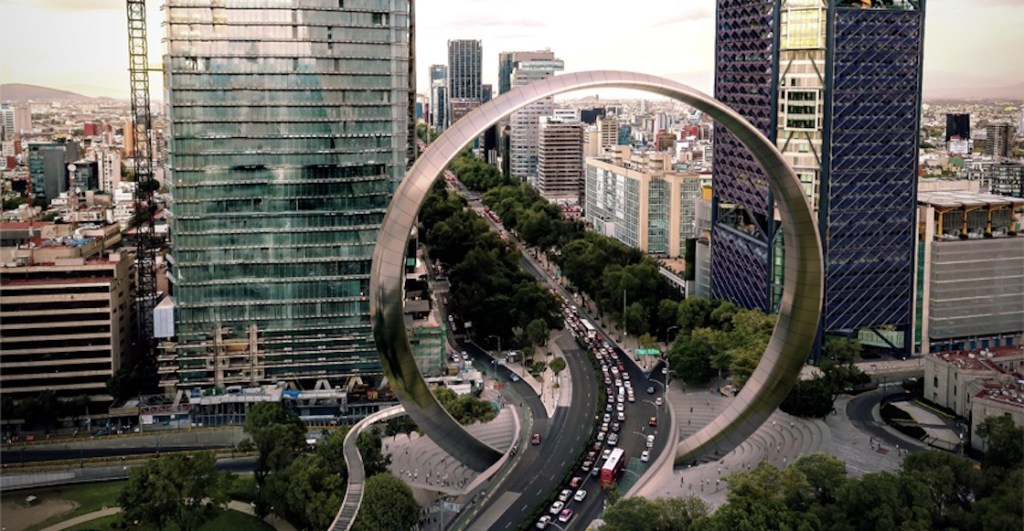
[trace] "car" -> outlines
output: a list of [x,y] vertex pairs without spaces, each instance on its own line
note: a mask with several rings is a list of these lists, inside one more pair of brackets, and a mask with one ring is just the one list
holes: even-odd
[[610,401],[607,405],[606,403],[606,412],[610,413],[611,412],[613,411],[613,406],[611,402]]
[[624,411],[624,403],[622,402],[618,402],[616,405],[617,411],[622,412]]
[[509,378],[512,382],[516,382],[520,381],[520,377],[516,374],[512,372]]
[[562,510],[564,506],[564,502],[560,501],[555,501],[549,509],[549,514],[557,515]]
[[650,457],[650,451],[648,450],[644,450],[641,454],[640,458],[641,462],[648,462]]
[[460,363],[461,360],[459,355],[457,354],[452,354],[451,358],[454,363]]
[[605,440],[606,432],[604,431],[599,431],[596,438],[597,441],[603,441]]
[[663,403],[663,401],[661,397],[657,397],[655,401],[655,405],[657,406],[661,406]]
[[662,374],[665,375],[669,374],[668,373],[668,368],[666,367],[665,366],[662,370]]
[[541,444],[541,435],[538,433],[534,433],[532,436],[531,440],[531,444],[533,445],[537,445]]
[[558,501],[565,502],[571,497],[573,493],[572,490],[568,489],[563,489],[560,493],[558,497]]
[[648,435],[647,438],[646,443],[646,447],[649,448],[653,448],[655,439],[655,435]]
[[587,491],[583,489],[578,489],[580,490],[577,490],[573,498],[576,502],[581,502],[585,499],[587,495]]
[[610,422],[611,421],[611,417],[610,414],[605,413],[603,417],[603,422],[606,423]]
[[608,449],[605,449],[601,456],[602,460],[607,460],[611,453],[611,449],[610,448],[606,448]]
[[596,466],[592,468],[591,472],[591,476],[594,477],[598,477],[600,473],[601,467]]
[[621,424],[617,421],[611,424],[611,431],[617,433],[619,432],[621,428]]
[[577,476],[572,478],[570,482],[569,487],[572,489],[577,489],[582,485],[583,479],[582,477]]
[[634,403],[636,399],[634,394],[630,393],[629,395],[628,393],[627,401],[631,403]]
[[542,515],[535,525],[535,529],[547,529],[548,525],[552,520],[551,516],[547,515]]
[[625,402],[625,394],[620,393],[617,397],[617,402],[620,406],[621,405]]
[[617,413],[617,420],[620,422],[625,422],[626,418],[626,416],[624,412],[621,411]]
[[655,392],[655,390],[653,386],[648,386],[646,390],[647,393],[650,394],[654,394]]
[[609,445],[613,446],[617,445],[618,439],[618,434],[613,433],[608,436],[608,441],[607,441]]
[[586,459],[592,461],[596,460],[596,459],[598,455],[597,451],[591,451],[587,452]]
[[583,472],[589,472],[594,464],[593,461],[589,460],[584,460],[580,467]]
[[574,514],[572,509],[565,508],[561,511],[558,517],[559,522],[565,523],[570,521]]
[[653,426],[656,427],[658,423],[657,419],[658,418],[654,416],[650,417],[650,418],[648,422],[649,426]]
[[598,441],[593,444],[592,449],[596,451],[600,451],[603,447],[603,443],[599,441]]
[[624,380],[625,380],[629,381],[631,378],[630,374],[627,372],[623,372],[622,376]]

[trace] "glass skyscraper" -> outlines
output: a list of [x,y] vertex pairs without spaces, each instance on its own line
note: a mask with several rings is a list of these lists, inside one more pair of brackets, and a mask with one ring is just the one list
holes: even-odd
[[[825,305],[822,326],[824,332],[844,334],[886,330],[885,341],[894,350],[908,352],[912,345],[915,210],[924,20],[924,0],[718,0],[717,19],[715,96],[741,113],[780,148],[797,173],[818,216],[826,267]],[[781,233],[772,198],[761,172],[737,140],[720,126],[715,129],[712,252],[712,295],[771,312],[779,304],[783,279]]]
[[174,305],[174,336],[161,338],[160,371],[164,388],[325,380],[337,386],[343,377],[381,374],[371,332],[367,300],[372,250],[393,189],[406,171],[410,92],[410,0],[167,0],[165,75],[169,134],[168,181],[172,194],[170,275]]

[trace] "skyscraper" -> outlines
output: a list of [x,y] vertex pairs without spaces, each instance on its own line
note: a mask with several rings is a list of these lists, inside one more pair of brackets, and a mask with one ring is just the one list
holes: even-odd
[[[718,0],[717,19],[715,96],[735,109],[776,142],[794,168],[818,214],[826,267],[825,306],[821,325],[826,332],[848,334],[890,328],[884,343],[900,352],[910,351],[913,296],[916,175],[925,2],[913,0],[787,0]],[[783,270],[780,223],[774,216],[773,200],[760,170],[734,136],[719,126],[715,131],[712,282],[713,295],[750,307],[772,311],[780,302]]]
[[480,105],[482,98],[482,46],[480,40],[454,40],[448,42],[448,125],[452,124],[469,112]]
[[537,150],[538,154],[536,186],[543,197],[553,202],[579,203],[584,189],[583,140],[583,125],[579,122],[569,122],[544,116],[540,118]]
[[[510,118],[511,130],[510,150],[512,175],[536,184],[538,157],[539,121],[541,117],[553,115],[553,98],[545,98],[512,114]],[[512,59],[511,86],[516,88],[551,77],[556,72],[564,69],[564,63],[555,57],[553,52],[547,51],[515,52],[511,54]]]
[[168,155],[172,247],[170,275],[174,305],[174,329],[161,345],[160,365],[164,388],[322,380],[341,386],[345,377],[381,374],[371,333],[367,296],[372,251],[393,189],[404,174],[407,162],[410,79],[411,1],[349,0],[337,4],[271,3],[267,5],[195,8],[192,0],[167,1],[166,94],[169,140]]
[[36,206],[47,207],[50,201],[69,189],[70,171],[68,166],[80,158],[80,148],[77,143],[66,141],[58,142],[32,143],[28,144],[28,156],[31,185],[31,198]]
[[447,65],[430,65],[430,115],[429,124],[439,132],[443,130],[446,126],[447,92]]
[[1016,132],[1014,125],[1008,121],[999,121],[997,122],[989,123],[986,128],[987,137],[986,144],[985,153],[997,157],[1008,157],[1012,156],[1014,143]]

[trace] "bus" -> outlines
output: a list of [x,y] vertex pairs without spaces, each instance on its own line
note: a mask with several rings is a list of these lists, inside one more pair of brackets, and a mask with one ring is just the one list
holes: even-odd
[[600,480],[602,488],[607,488],[615,482],[623,467],[625,461],[624,450],[621,448],[614,448],[605,463],[602,467],[600,473]]
[[586,319],[581,319],[580,322],[584,326],[586,335],[589,338],[593,339],[596,334],[596,330],[594,326]]

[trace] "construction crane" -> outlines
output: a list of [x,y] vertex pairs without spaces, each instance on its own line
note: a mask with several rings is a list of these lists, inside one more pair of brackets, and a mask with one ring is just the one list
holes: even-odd
[[150,109],[148,54],[145,0],[127,0],[128,42],[131,97],[133,152],[135,179],[134,205],[135,211],[133,226],[136,230],[136,272],[137,278],[135,295],[136,311],[136,343],[141,353],[151,354],[155,345],[154,336],[153,311],[156,301],[156,260],[157,242],[154,231],[154,216],[156,209],[154,194],[159,186],[153,174],[152,119]]

